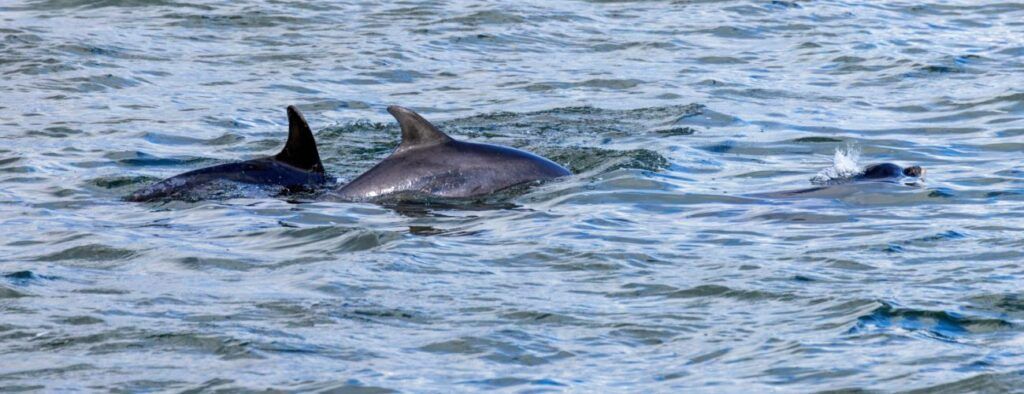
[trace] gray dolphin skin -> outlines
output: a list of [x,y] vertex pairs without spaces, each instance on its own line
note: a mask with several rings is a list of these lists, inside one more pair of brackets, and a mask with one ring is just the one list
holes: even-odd
[[328,194],[325,198],[340,201],[372,201],[405,196],[413,198],[431,197],[448,198],[471,198],[484,196],[507,188],[532,182],[552,179],[572,175],[567,169],[545,158],[523,151],[507,147],[487,144],[458,141],[443,133],[421,116],[409,109],[391,105],[388,110],[399,122],[401,130],[401,143],[391,155],[349,183]]
[[282,151],[274,156],[204,168],[184,173],[167,179],[130,194],[125,200],[137,202],[176,199],[198,199],[191,192],[216,182],[226,181],[253,185],[282,187],[290,191],[310,189],[325,183],[329,180],[324,171],[311,130],[301,113],[293,106],[288,106],[287,111],[289,122],[289,137]]

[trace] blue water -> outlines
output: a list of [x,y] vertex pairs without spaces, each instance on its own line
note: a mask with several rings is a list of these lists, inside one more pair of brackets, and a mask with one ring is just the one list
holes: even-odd
[[[1024,381],[1024,5],[1008,2],[927,0],[915,2],[821,1],[418,1],[384,2],[121,0],[17,0],[0,3],[0,373],[2,391],[150,391],[281,390],[359,392],[541,391],[728,392],[856,390],[1019,391]],[[284,144],[288,104],[298,104],[313,127],[327,171],[347,181],[388,155],[398,142],[398,128],[383,108],[394,103],[415,109],[456,138],[512,146],[550,157],[576,174],[483,207],[431,207],[297,201],[251,194],[200,202],[126,203],[120,197],[159,179],[199,167],[273,154]],[[859,153],[858,165],[889,161],[928,169],[924,185],[843,185],[801,198],[760,198],[763,193],[812,187],[811,178],[834,168],[835,151]]]

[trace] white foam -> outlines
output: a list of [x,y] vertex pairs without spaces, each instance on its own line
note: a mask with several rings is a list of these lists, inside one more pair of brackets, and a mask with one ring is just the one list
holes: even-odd
[[834,155],[832,166],[827,168],[823,169],[811,179],[811,182],[817,184],[827,184],[839,182],[847,180],[861,173],[861,169],[858,163],[860,156],[860,150],[849,144],[845,149],[837,148]]

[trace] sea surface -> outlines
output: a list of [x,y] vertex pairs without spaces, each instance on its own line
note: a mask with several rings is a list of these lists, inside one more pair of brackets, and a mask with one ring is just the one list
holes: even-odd
[[[1024,386],[1024,3],[995,1],[373,1],[5,0],[0,3],[0,391],[196,392],[265,390],[347,392],[810,392],[834,390],[969,392],[1020,392]],[[274,154],[284,144],[289,104],[301,107],[316,134],[326,169],[344,183],[388,155],[398,142],[398,127],[384,109],[393,103],[413,108],[458,139],[507,145],[544,155],[570,169],[575,175],[477,205],[335,203],[251,192],[194,202],[128,203],[122,197],[161,178],[210,165]],[[845,184],[799,198],[764,198],[762,194],[811,187],[814,177],[882,161],[926,168],[923,185]]]

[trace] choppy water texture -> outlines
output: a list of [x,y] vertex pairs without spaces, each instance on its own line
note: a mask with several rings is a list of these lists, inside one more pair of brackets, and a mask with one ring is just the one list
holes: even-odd
[[[1010,2],[962,1],[701,1],[333,2],[280,0],[254,3],[147,0],[42,0],[2,2],[0,17],[0,388],[19,389],[169,390],[266,389],[398,391],[589,391],[915,389],[1014,391],[1024,384],[1024,6]],[[416,109],[458,138],[511,145],[549,156],[577,174],[498,204],[475,208],[407,207],[240,198],[192,203],[126,204],[118,198],[154,180],[203,166],[274,153],[284,142],[286,104],[300,105],[316,132],[327,169],[345,181],[384,157],[397,143],[398,129],[383,107],[396,103]],[[886,160],[929,169],[925,186],[844,187],[820,196],[782,200],[750,198],[749,194],[804,188],[848,145],[860,152],[860,165]]]

